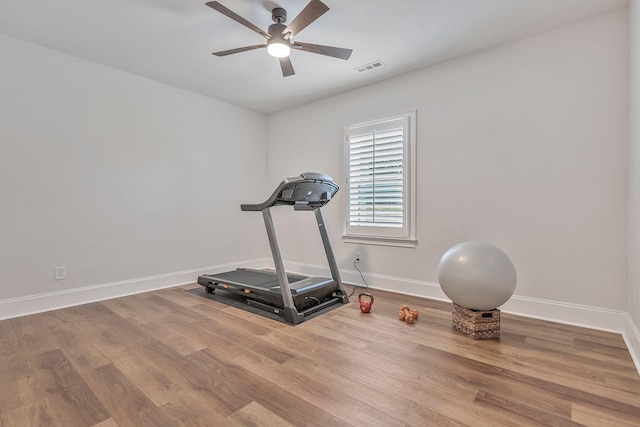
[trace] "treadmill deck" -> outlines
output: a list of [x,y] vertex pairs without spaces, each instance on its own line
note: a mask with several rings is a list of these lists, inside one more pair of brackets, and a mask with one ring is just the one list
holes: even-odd
[[[263,270],[244,269],[240,268],[233,271],[230,271],[217,274],[202,275],[212,281],[216,281],[243,287],[252,288],[270,289],[271,288],[279,285],[275,272]],[[288,274],[287,277],[290,284],[294,283],[305,278],[304,276]]]
[[[198,276],[198,283],[211,292],[218,289],[243,295],[248,299],[259,301],[281,308],[284,306],[281,290],[276,273],[272,271],[247,269],[242,268],[217,274]],[[287,274],[291,295],[297,308],[301,308],[320,303],[328,298],[332,298],[334,293],[338,290],[338,285],[334,280],[320,277],[309,277],[293,274]]]

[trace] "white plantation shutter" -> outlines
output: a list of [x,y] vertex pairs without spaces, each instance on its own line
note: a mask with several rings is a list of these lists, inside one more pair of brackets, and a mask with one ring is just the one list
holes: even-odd
[[361,225],[374,226],[403,227],[404,173],[403,168],[404,150],[403,146],[404,130],[401,121],[391,128],[379,131],[374,129],[361,134],[351,135],[350,139],[349,206],[349,223],[353,226]]
[[414,146],[410,123],[414,115],[408,114],[402,116],[359,125],[346,126],[346,163],[348,187],[347,217],[345,235],[350,236],[404,239],[413,238],[411,223],[414,203],[410,200],[413,193],[410,189],[413,185],[411,178],[412,172],[410,155]]

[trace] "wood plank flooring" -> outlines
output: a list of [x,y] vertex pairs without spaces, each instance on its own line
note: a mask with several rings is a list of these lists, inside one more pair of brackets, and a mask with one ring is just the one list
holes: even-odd
[[[0,426],[114,427],[141,426],[479,426],[640,426],[640,378],[620,335],[502,314],[500,340],[473,341],[451,328],[450,304],[376,291],[372,314],[361,314],[356,301],[296,326],[286,325],[185,292],[199,286],[190,285],[7,320],[0,322]],[[397,320],[397,312],[402,303],[418,309],[421,315],[413,326]]]

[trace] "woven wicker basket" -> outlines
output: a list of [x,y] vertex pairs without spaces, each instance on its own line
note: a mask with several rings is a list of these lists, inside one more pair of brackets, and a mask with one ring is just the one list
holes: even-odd
[[468,336],[474,339],[492,339],[499,338],[500,334],[500,310],[497,309],[485,311],[468,309],[457,305],[454,302],[452,310],[452,321],[453,327]]

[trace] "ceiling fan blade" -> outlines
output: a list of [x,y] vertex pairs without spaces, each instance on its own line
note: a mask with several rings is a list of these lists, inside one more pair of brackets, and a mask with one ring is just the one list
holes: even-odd
[[252,23],[237,14],[221,4],[217,1],[211,1],[206,3],[206,5],[250,29],[260,34],[266,38],[266,39],[270,39],[271,36],[266,32]]
[[298,42],[292,44],[293,48],[300,50],[309,52],[333,57],[341,59],[348,60],[352,53],[352,49],[341,48],[329,46],[312,44],[308,43]]
[[283,34],[291,33],[289,34],[288,39],[299,33],[318,18],[329,10],[328,6],[319,0],[312,0],[305,7],[294,19],[283,32]]
[[295,74],[290,58],[291,57],[281,57],[283,58],[279,58],[279,61],[281,66],[283,77],[285,77],[290,76]]
[[229,55],[237,53],[243,52],[266,47],[266,44],[261,44],[259,45],[255,45],[237,48],[223,51],[215,52],[212,54],[220,57]]

